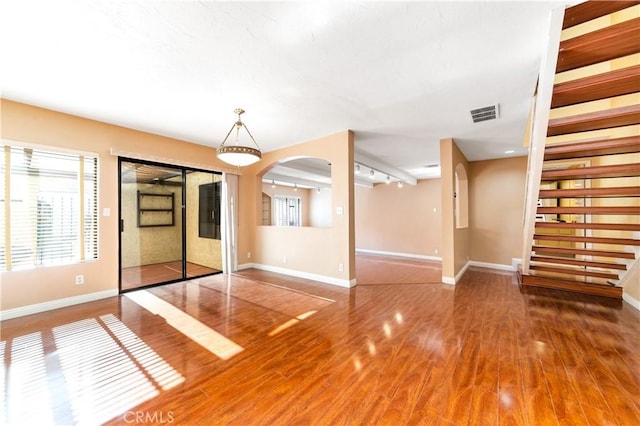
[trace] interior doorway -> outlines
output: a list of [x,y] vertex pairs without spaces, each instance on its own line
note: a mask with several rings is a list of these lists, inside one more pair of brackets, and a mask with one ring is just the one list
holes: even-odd
[[124,158],[119,158],[120,184],[119,190],[120,238],[120,278],[119,287],[121,292],[214,274],[222,272],[221,203],[222,175],[218,173]]

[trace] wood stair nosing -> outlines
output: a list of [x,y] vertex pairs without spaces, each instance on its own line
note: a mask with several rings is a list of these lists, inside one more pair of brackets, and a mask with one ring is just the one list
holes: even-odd
[[563,29],[568,28],[624,9],[640,3],[640,1],[587,1],[565,9],[563,24]]
[[635,259],[635,254],[631,252],[627,252],[604,250],[583,249],[560,247],[554,247],[535,245],[531,249],[537,256],[544,253],[551,254],[563,254],[576,255],[589,256],[606,257],[622,259]]
[[640,224],[614,223],[577,223],[555,222],[535,222],[535,228],[548,229],[582,229],[605,230],[633,231],[640,232]]
[[636,18],[616,24],[579,36],[568,39],[560,43],[556,72],[558,73],[637,53],[640,51],[640,43],[638,43],[638,33],[640,29],[640,18]]
[[635,153],[640,152],[640,136],[631,136],[627,137],[575,143],[556,145],[549,145],[545,147],[544,156],[544,161],[592,157],[608,155]]
[[634,93],[640,91],[640,65],[637,65],[625,68],[561,83],[554,85],[551,108],[556,108],[561,107]]
[[555,289],[595,295],[609,297],[618,299],[622,299],[622,288],[614,286],[588,283],[572,280],[562,279],[551,277],[538,276],[533,274],[522,274],[522,282],[523,286],[539,287]]
[[529,269],[536,271],[548,272],[569,275],[590,277],[606,279],[614,280],[618,280],[619,278],[618,274],[594,271],[582,269],[578,269],[567,267],[553,267],[540,265],[536,265],[532,264]]
[[640,124],[640,105],[635,104],[626,106],[565,117],[550,119],[548,124],[547,137],[556,136],[581,132]]
[[540,256],[535,255],[531,257],[531,261],[536,262],[540,262],[558,264],[574,265],[578,266],[617,270],[626,271],[628,267],[624,264],[620,263],[600,262],[567,258],[556,257]]
[[609,187],[587,188],[562,189],[542,190],[539,191],[539,199],[545,199],[570,198],[579,198],[583,197],[592,198],[619,197],[640,197],[640,186],[629,186],[627,187]]
[[602,214],[611,215],[640,215],[640,206],[614,206],[610,207],[537,207],[537,214],[585,214],[598,215]]
[[640,246],[640,240],[629,238],[617,238],[595,237],[589,237],[565,235],[534,234],[534,240],[539,241],[559,241],[585,243],[606,244],[616,245],[635,246]]
[[628,164],[618,164],[602,166],[598,166],[558,169],[543,170],[541,174],[541,180],[545,181],[583,179],[616,177],[625,177],[640,176],[640,163],[632,163]]

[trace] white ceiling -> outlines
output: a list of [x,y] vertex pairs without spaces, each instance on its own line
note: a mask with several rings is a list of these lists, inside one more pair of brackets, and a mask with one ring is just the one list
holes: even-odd
[[[242,118],[264,152],[347,129],[355,131],[357,155],[420,179],[429,175],[423,166],[439,163],[439,139],[454,137],[470,161],[526,154],[522,140],[542,52],[545,48],[549,13],[568,2],[262,2],[258,3],[190,1],[1,0],[0,19],[2,97],[119,125],[217,147],[236,118],[233,109],[240,106],[247,111]],[[473,125],[469,110],[493,104],[500,105],[500,119]]]

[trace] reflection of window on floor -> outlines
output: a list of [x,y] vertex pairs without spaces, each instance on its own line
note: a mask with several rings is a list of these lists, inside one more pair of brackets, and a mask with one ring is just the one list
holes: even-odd
[[276,222],[276,226],[301,226],[301,197],[281,196],[276,195],[273,200],[274,206],[274,213]]
[[[41,331],[13,338],[10,342],[0,341],[0,389],[5,392],[0,400],[0,412],[6,413],[7,424],[23,425],[38,424],[101,424],[115,418],[142,403],[184,382],[185,378],[113,314],[106,314],[96,318],[89,318],[55,327],[47,334],[53,336],[53,341],[44,341]],[[34,401],[39,406],[34,410]],[[131,423],[125,416],[125,423]]]
[[97,258],[97,219],[97,157],[10,146],[3,146],[4,158],[0,162],[0,169],[3,175],[9,169],[8,178],[9,186],[5,189],[5,178],[0,181],[0,210],[5,211],[5,194],[9,194],[8,218],[0,214],[0,238],[3,242],[9,240],[11,244],[4,244],[0,254],[0,270],[23,269],[41,265],[52,265],[78,262]]

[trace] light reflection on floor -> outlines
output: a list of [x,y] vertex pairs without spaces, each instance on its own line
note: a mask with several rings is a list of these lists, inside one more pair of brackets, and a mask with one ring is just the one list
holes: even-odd
[[226,360],[243,351],[242,347],[175,306],[165,301],[151,293],[145,290],[137,291],[126,293],[125,296],[143,308],[151,312],[164,318],[168,324],[176,329],[221,359]]
[[90,318],[52,328],[53,341],[46,348],[42,333],[38,332],[18,337],[0,344],[0,357],[3,363],[0,375],[2,390],[2,423],[9,425],[45,425],[58,423],[65,418],[69,424],[100,424],[109,420],[168,389],[182,383],[185,379],[114,315],[109,314],[94,318]]

